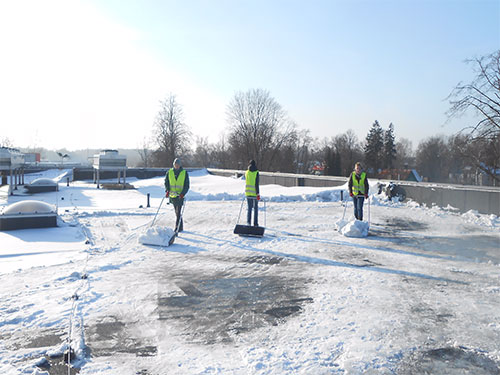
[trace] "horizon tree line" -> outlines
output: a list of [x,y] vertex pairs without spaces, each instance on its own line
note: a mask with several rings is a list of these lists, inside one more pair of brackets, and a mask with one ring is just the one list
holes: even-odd
[[[356,161],[363,161],[367,169],[375,175],[384,169],[416,167],[429,181],[445,182],[455,179],[471,181],[464,175],[471,175],[466,171],[475,170],[474,175],[487,174],[496,186],[500,183],[500,51],[467,62],[475,64],[476,77],[470,84],[457,84],[449,97],[450,108],[447,113],[450,120],[471,111],[478,115],[478,122],[450,137],[432,136],[420,142],[415,152],[410,141],[403,138],[396,142],[394,123],[390,123],[385,131],[375,119],[364,141],[359,141],[352,130],[337,136],[320,140],[312,138],[308,130],[298,130],[296,125],[287,115],[283,108],[265,89],[251,89],[245,92],[237,92],[226,109],[228,127],[217,143],[211,145],[206,138],[197,137],[195,151],[189,151],[190,132],[182,120],[182,108],[172,94],[162,103],[163,107],[158,116],[156,131],[159,146],[153,154],[153,164],[169,166],[175,155],[183,153],[190,164],[202,167],[244,169],[250,159],[255,159],[260,170],[302,173],[309,173],[312,165],[319,162],[323,165],[325,174],[347,176]],[[166,114],[165,103],[171,103]],[[164,136],[176,141],[168,143]],[[165,123],[169,124],[165,133]]]
[[[472,65],[477,76],[469,83],[459,83],[448,96],[450,108],[447,113],[449,121],[470,112],[476,115],[477,122],[451,136],[436,135],[422,140],[414,151],[410,140],[403,138],[396,140],[394,123],[390,123],[385,131],[377,120],[371,125],[364,140],[360,140],[350,128],[344,133],[321,139],[312,137],[309,130],[300,130],[279,103],[267,90],[253,89],[236,93],[226,107],[227,127],[217,142],[211,143],[205,138],[196,136],[192,147],[193,135],[185,121],[182,106],[172,92],[160,104],[160,109],[154,122],[152,137],[145,137],[138,151],[141,159],[140,166],[149,167],[169,167],[175,157],[181,156],[187,166],[207,167],[231,169],[245,169],[250,159],[255,159],[260,170],[294,173],[311,173],[312,165],[321,163],[326,175],[348,176],[355,162],[361,161],[372,176],[385,169],[415,168],[430,181],[445,182],[477,183],[480,175],[487,175],[494,185],[500,185],[500,50],[489,55],[466,61]],[[11,146],[10,139],[3,137],[0,142],[4,146]],[[59,150],[62,155],[72,156],[65,150]]]

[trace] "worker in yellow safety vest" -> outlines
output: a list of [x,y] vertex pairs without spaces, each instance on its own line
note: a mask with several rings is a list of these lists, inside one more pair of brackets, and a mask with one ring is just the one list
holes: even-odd
[[253,225],[258,227],[258,201],[260,200],[259,185],[259,172],[257,168],[254,160],[250,160],[248,168],[245,174],[246,185],[245,188],[245,195],[247,199],[248,206],[247,215],[247,225],[250,226],[251,224],[252,211],[254,212],[254,216]]
[[166,193],[165,195],[170,201],[173,204],[176,215],[176,221],[175,232],[183,232],[183,221],[181,215],[182,207],[184,203],[184,198],[188,191],[190,186],[189,180],[189,176],[186,170],[182,168],[181,161],[178,157],[173,161],[173,168],[170,168],[165,177],[165,189]]
[[354,214],[356,219],[362,221],[363,219],[363,209],[364,199],[368,197],[369,186],[367,176],[366,178],[366,173],[362,170],[362,166],[360,162],[356,162],[354,171],[350,175],[348,184],[350,196],[353,198],[354,208]]

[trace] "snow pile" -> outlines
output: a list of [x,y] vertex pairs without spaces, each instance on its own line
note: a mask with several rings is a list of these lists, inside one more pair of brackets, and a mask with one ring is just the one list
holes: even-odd
[[357,220],[353,220],[349,222],[348,222],[341,227],[340,226],[339,232],[343,235],[347,237],[354,237],[359,238],[368,236],[369,226],[368,222],[365,222]]
[[163,227],[152,227],[147,230],[144,234],[140,235],[138,239],[139,243],[148,245],[163,246],[168,246],[170,239],[174,236],[174,232],[171,228]]

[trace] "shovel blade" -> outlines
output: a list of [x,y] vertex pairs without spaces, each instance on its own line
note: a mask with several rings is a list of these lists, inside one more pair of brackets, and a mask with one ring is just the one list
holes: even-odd
[[177,235],[177,233],[175,233],[170,239],[168,243],[168,246],[172,245],[174,242]]
[[264,227],[257,226],[239,225],[239,224],[235,226],[234,231],[233,233],[242,236],[263,237],[265,229]]

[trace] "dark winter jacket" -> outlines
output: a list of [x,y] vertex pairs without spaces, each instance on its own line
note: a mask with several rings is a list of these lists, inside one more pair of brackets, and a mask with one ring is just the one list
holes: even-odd
[[[361,175],[354,174],[353,176],[352,172],[349,178],[348,186],[349,190],[349,194],[352,195],[352,191],[353,183],[352,179],[355,178],[356,178],[358,182],[361,179]],[[369,189],[368,178],[366,175],[364,184],[365,190],[365,195],[368,195]]]

